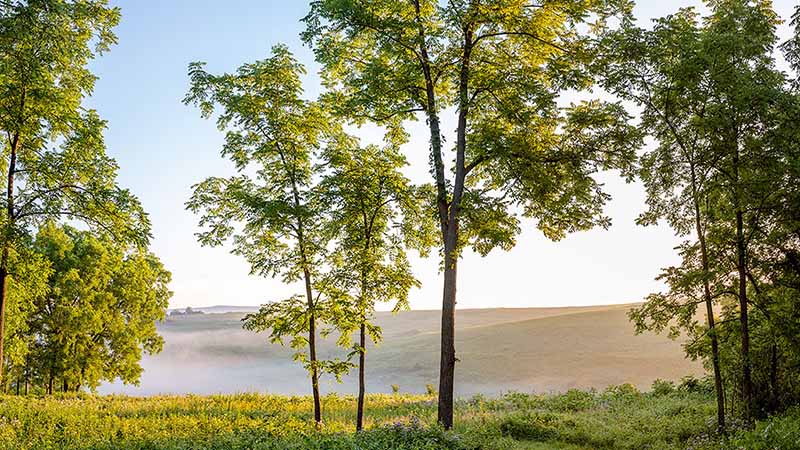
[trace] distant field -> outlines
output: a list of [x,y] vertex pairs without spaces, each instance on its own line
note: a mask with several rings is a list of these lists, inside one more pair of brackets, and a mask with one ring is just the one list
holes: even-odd
[[[642,389],[648,388],[655,378],[677,380],[686,375],[702,373],[700,364],[685,360],[679,343],[653,334],[636,336],[626,316],[628,305],[565,308],[485,309],[459,311],[457,319],[457,396],[477,394],[495,395],[512,390],[524,392],[564,391],[571,388],[603,388],[609,385],[630,383]],[[279,394],[305,394],[309,391],[306,373],[291,358],[291,349],[267,343],[266,336],[242,330],[240,321],[244,311],[168,318],[159,328],[166,341],[164,352],[143,360],[144,372],[140,386],[104,385],[99,392],[138,395],[197,393],[269,392]],[[384,341],[378,348],[370,348],[367,361],[367,390],[374,393],[390,393],[392,384],[398,384],[402,393],[424,393],[426,384],[437,384],[440,311],[410,311],[397,314],[379,313],[378,320],[384,331]],[[354,393],[355,381],[347,377],[341,385],[329,379],[322,382],[324,392]],[[341,351],[326,342],[320,352],[327,356]]]

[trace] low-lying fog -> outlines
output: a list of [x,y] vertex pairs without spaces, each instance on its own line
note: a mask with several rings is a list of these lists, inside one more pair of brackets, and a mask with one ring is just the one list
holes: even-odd
[[[701,373],[698,365],[684,359],[679,343],[654,335],[635,336],[625,314],[628,306],[603,307],[465,310],[458,313],[457,356],[461,361],[457,367],[457,394],[463,396],[479,393],[494,395],[510,390],[544,392],[604,386],[628,382],[647,389],[655,378],[678,379],[684,375]],[[240,320],[244,313],[240,310],[236,312],[174,316],[158,326],[166,344],[162,353],[142,359],[144,371],[138,387],[116,383],[101,386],[99,393],[120,393],[142,396],[161,394],[261,392],[304,395],[310,392],[308,376],[300,365],[292,360],[293,349],[267,343],[267,335],[242,330]],[[437,386],[440,312],[436,311],[413,311],[399,314],[379,313],[377,321],[383,328],[384,340],[378,348],[370,347],[367,356],[367,391],[372,392],[391,392],[394,383],[404,392],[425,392],[427,383]],[[339,384],[329,376],[321,380],[322,392],[356,393],[355,376],[348,376]],[[323,357],[347,354],[324,342],[319,350]]]

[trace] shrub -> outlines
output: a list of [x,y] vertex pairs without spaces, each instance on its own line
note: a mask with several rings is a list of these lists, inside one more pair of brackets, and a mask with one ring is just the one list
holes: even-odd
[[432,384],[426,384],[426,391],[427,395],[432,396],[436,396],[438,393]]
[[519,440],[544,441],[554,438],[558,434],[557,430],[558,418],[551,414],[528,413],[524,414],[512,414],[503,419],[500,424],[500,430],[503,435],[509,437]]
[[690,375],[682,378],[680,385],[678,386],[678,390],[683,392],[708,394],[713,393],[713,386],[710,379],[707,377],[702,380]]
[[563,394],[553,396],[546,401],[545,407],[550,410],[562,412],[576,412],[590,409],[596,406],[597,402],[596,393],[592,391],[585,391],[572,389]]
[[675,390],[675,386],[674,382],[658,379],[653,382],[651,389],[652,394],[659,397],[673,393]]

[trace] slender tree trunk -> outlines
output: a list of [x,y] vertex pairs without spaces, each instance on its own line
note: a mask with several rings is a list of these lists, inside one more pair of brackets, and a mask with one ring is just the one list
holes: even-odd
[[362,315],[362,321],[360,327],[360,332],[359,343],[360,347],[359,356],[359,387],[357,411],[357,421],[356,427],[357,431],[363,430],[364,403],[365,401],[365,357],[366,335],[365,322]]
[[[316,346],[316,320],[315,307],[312,289],[312,279],[310,270],[304,231],[304,224],[302,219],[298,215],[297,220],[297,237],[303,271],[307,305],[309,312],[309,331],[308,335],[309,351],[309,356],[311,367],[311,376],[312,392],[314,404],[314,420],[318,427],[321,423],[321,403],[319,389],[319,373],[317,361]],[[291,175],[292,190],[295,208],[300,208],[301,204],[301,199],[296,180],[294,176],[294,171],[289,168],[282,154],[280,155],[284,166]]]
[[14,222],[14,180],[16,167],[17,152],[20,140],[18,132],[12,139],[10,149],[10,154],[7,180],[6,203],[6,228],[4,231],[0,261],[0,384],[3,380],[4,358],[5,330],[5,316],[7,292],[8,262]]
[[312,389],[314,405],[314,419],[317,424],[321,424],[321,403],[319,389],[319,377],[317,364],[316,343],[316,330],[313,295],[311,284],[311,276],[308,269],[304,267],[304,274],[307,302],[308,307],[310,311],[309,324],[309,355],[311,366],[311,371]]
[[778,358],[777,345],[774,341],[771,347],[770,385],[771,391],[771,413],[777,410],[779,406],[779,398],[778,375],[777,373],[778,369]]
[[747,286],[747,270],[743,212],[741,204],[742,200],[739,171],[740,160],[739,155],[738,138],[733,158],[735,217],[736,239],[736,249],[738,284],[738,297],[740,310],[742,368],[742,391],[743,415],[746,423],[751,424],[753,415],[753,390],[751,370]]
[[[713,305],[708,279],[704,280],[704,297],[706,308],[707,320],[711,342],[712,360],[712,364],[714,375],[715,391],[717,399],[717,411],[718,427],[723,433],[726,427],[725,420],[725,405],[723,383],[721,372],[718,339],[714,316]],[[704,275],[706,278],[709,272],[707,252],[705,240],[705,236],[700,234],[702,260]]]
[[713,301],[708,278],[710,273],[707,245],[705,233],[702,223],[700,207],[696,183],[695,167],[692,165],[691,169],[693,201],[694,201],[695,223],[696,231],[701,251],[701,261],[703,273],[703,285],[709,335],[711,341],[712,361],[714,376],[715,389],[717,404],[717,410],[718,428],[723,433],[726,427],[725,422],[725,405],[724,392],[720,364],[718,339],[713,308]]

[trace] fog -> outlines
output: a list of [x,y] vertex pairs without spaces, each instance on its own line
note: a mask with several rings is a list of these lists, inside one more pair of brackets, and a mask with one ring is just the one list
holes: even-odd
[[[678,379],[684,375],[700,373],[700,366],[684,359],[679,343],[654,335],[635,336],[625,314],[627,306],[602,307],[462,310],[458,312],[457,355],[461,361],[457,367],[456,394],[463,397],[475,394],[495,395],[511,390],[527,392],[550,392],[576,388],[603,388],[608,385],[629,382],[646,389],[655,378]],[[238,312],[173,317],[158,325],[165,342],[164,351],[142,359],[143,374],[138,386],[115,383],[101,385],[99,392],[105,394],[118,393],[140,396],[164,394],[199,394],[257,392],[291,395],[310,394],[309,377],[300,364],[292,360],[293,349],[267,343],[267,335],[242,330],[240,320],[244,313]],[[427,384],[438,385],[439,311],[414,311],[399,314],[379,313],[376,320],[383,328],[384,340],[379,347],[368,346],[366,376],[368,392],[392,392],[392,384],[397,384],[401,392],[424,393]],[[337,383],[332,377],[324,377],[319,384],[323,393],[355,394],[357,387],[354,373]],[[319,353],[324,358],[347,354],[328,339],[321,342]]]

